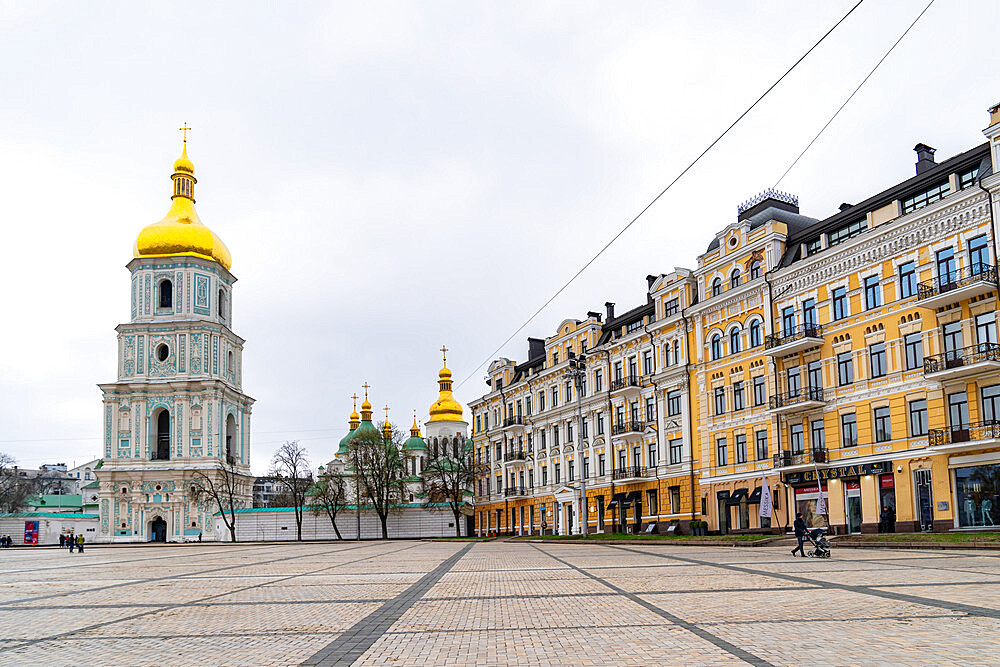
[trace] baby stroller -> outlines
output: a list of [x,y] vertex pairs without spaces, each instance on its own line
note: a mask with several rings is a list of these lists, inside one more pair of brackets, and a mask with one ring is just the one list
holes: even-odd
[[807,532],[807,537],[814,547],[814,549],[807,551],[807,557],[824,558],[829,558],[831,555],[830,544],[821,528],[816,528]]

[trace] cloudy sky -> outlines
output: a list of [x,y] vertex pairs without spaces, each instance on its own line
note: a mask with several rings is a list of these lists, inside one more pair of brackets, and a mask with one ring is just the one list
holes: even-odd
[[[169,205],[171,164],[180,151],[179,125],[191,124],[190,155],[197,168],[199,216],[228,243],[233,255],[235,332],[246,338],[244,389],[254,397],[253,469],[263,472],[277,443],[302,440],[316,464],[329,460],[346,427],[351,395],[368,380],[374,404],[408,426],[414,408],[423,419],[435,397],[441,345],[446,343],[463,404],[483,393],[483,363],[502,341],[854,3],[850,2],[614,3],[57,3],[0,1],[0,227],[4,246],[0,259],[0,447],[26,466],[86,460],[101,454],[100,383],[115,380],[115,324],[129,320],[129,260],[137,231],[164,216]],[[645,300],[645,275],[693,265],[713,234],[734,219],[737,205],[773,182],[921,9],[926,1],[867,1],[723,142],[502,352],[523,361],[527,336],[548,336],[562,320],[616,301],[620,312]],[[937,2],[781,186],[799,195],[803,213],[820,218],[912,175],[916,142],[937,147],[939,160],[981,143],[987,108],[1000,100],[995,51],[996,2]]]

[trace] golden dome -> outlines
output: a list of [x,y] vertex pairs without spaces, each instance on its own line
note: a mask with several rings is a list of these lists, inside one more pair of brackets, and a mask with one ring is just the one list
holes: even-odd
[[185,142],[182,155],[174,164],[174,172],[171,177],[174,183],[171,208],[162,220],[147,226],[139,233],[134,246],[134,257],[195,256],[215,261],[229,271],[232,262],[230,252],[221,239],[201,222],[194,208],[194,186],[196,182],[193,165],[187,156]]
[[[454,398],[452,394],[452,372],[446,367],[446,356],[443,366],[439,373],[439,399],[429,408],[430,417],[429,422],[448,421],[463,421],[463,408]],[[441,351],[447,351],[443,347]]]

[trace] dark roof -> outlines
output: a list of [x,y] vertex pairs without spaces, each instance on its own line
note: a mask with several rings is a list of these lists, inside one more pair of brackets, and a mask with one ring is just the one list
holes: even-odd
[[646,316],[655,314],[655,304],[651,301],[632,309],[604,323],[601,336],[598,342],[599,345],[603,344],[612,338],[617,331],[623,326],[642,320]]
[[907,195],[924,190],[943,180],[947,180],[949,174],[960,172],[980,165],[984,160],[989,158],[989,143],[987,142],[950,158],[863,201],[851,206],[843,208],[835,214],[812,225],[789,234],[786,251],[780,265],[786,266],[800,259],[800,244],[841,227],[846,224],[865,217],[868,212],[878,209],[898,199],[904,199]]
[[[756,229],[773,220],[786,224],[790,236],[816,223],[817,219],[813,218],[788,210],[787,206],[778,207],[772,204],[756,212],[748,211],[750,215],[740,219],[746,219],[750,224],[750,230]],[[719,247],[719,239],[717,235],[710,243],[706,251],[710,252]]]
[[544,353],[531,359],[516,365],[514,374],[513,383],[520,381],[524,377],[526,377],[529,370],[533,368],[539,368],[544,367],[546,356]]

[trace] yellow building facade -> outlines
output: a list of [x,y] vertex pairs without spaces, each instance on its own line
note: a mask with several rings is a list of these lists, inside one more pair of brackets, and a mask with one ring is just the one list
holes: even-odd
[[[998,295],[996,224],[1000,191],[1000,108],[992,108],[986,143],[938,163],[931,147],[917,144],[916,175],[822,220],[802,215],[795,196],[769,191],[739,206],[737,220],[717,233],[692,269],[647,277],[647,303],[616,316],[613,303],[581,320],[565,320],[551,338],[529,340],[528,361],[496,360],[489,369],[489,392],[472,403],[474,447],[481,474],[476,487],[476,531],[524,534],[629,531],[689,532],[701,522],[716,532],[784,530],[799,510],[812,525],[828,525],[834,533],[969,529],[1000,525],[1000,359],[995,312]],[[770,522],[757,514],[765,480],[775,506]],[[585,356],[584,387],[578,405],[571,367]],[[581,475],[586,475],[586,502],[581,502]],[[816,512],[821,495],[828,512]]]

